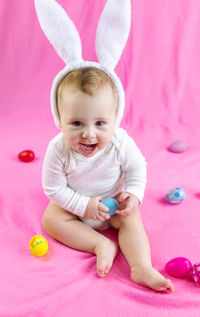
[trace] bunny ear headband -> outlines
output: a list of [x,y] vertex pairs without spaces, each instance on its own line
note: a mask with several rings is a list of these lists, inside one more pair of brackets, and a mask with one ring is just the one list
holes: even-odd
[[116,87],[118,95],[118,112],[116,118],[116,127],[118,127],[122,118],[124,110],[124,91],[120,80],[114,71],[114,69],[118,62],[125,46],[129,33],[130,29],[131,11],[130,0],[108,0],[100,17],[96,34],[96,51],[99,63],[88,61],[84,61],[82,57],[82,47],[79,34],[75,26],[62,7],[54,0],[35,0],[35,4],[36,10],[41,27],[50,42],[54,47],[56,51],[61,58],[67,65],[64,69],[59,72],[55,77],[51,91],[51,108],[56,126],[60,129],[60,121],[56,101],[57,88],[62,79],[71,71],[80,68],[91,67],[95,67],[105,72],[112,80]]

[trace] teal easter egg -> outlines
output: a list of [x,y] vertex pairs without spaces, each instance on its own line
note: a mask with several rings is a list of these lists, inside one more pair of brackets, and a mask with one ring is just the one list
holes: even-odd
[[108,214],[111,216],[115,214],[115,212],[118,208],[118,203],[115,199],[111,198],[107,198],[101,201],[101,203],[105,205],[105,206],[109,208]]

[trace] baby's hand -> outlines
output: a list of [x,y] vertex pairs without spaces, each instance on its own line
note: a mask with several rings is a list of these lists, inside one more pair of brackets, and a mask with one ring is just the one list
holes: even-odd
[[92,199],[91,197],[87,205],[86,210],[84,214],[84,217],[88,217],[87,218],[99,221],[104,221],[110,218],[109,214],[107,212],[110,210],[105,205],[101,203],[101,197],[93,197]]
[[118,197],[117,195],[117,200],[119,204],[119,207],[117,211],[116,209],[116,214],[121,215],[128,215],[132,212],[137,209],[140,203],[137,197],[127,192],[122,192]]

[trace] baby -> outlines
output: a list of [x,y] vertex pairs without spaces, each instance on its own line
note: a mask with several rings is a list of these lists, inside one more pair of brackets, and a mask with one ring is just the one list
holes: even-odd
[[[50,142],[45,157],[43,167],[43,185],[45,193],[51,200],[45,211],[42,222],[44,228],[49,235],[67,246],[81,251],[95,254],[97,258],[97,273],[99,277],[106,277],[110,270],[118,250],[117,244],[99,232],[111,227],[118,230],[119,246],[130,267],[130,275],[133,282],[150,288],[156,291],[167,292],[173,292],[173,287],[170,280],[165,278],[156,270],[152,267],[149,243],[142,223],[139,206],[142,202],[146,181],[146,163],[144,158],[132,138],[127,135],[126,131],[115,126],[118,115],[118,97],[115,85],[106,72],[94,67],[82,67],[70,72],[60,81],[57,91],[57,105],[61,128],[61,132]],[[107,207],[101,203],[102,199],[112,197],[118,201],[119,207],[114,216],[109,216]]]

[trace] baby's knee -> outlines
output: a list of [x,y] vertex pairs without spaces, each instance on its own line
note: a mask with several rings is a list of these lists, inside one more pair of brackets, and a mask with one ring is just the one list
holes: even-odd
[[127,215],[118,215],[111,217],[110,221],[112,226],[113,223],[113,227],[115,227],[117,229],[121,228],[123,226],[131,226],[136,225],[136,227],[139,221],[140,223],[141,218],[140,211],[138,208],[131,213]]
[[138,208],[132,212],[128,215],[127,215],[122,218],[124,222],[130,224],[128,223],[135,224],[137,225],[138,221],[140,221],[141,219],[141,214],[139,209]]
[[46,209],[42,217],[42,225],[45,231],[50,235],[51,235],[51,230],[53,226],[54,221],[55,222],[54,218],[51,214],[48,209]]

